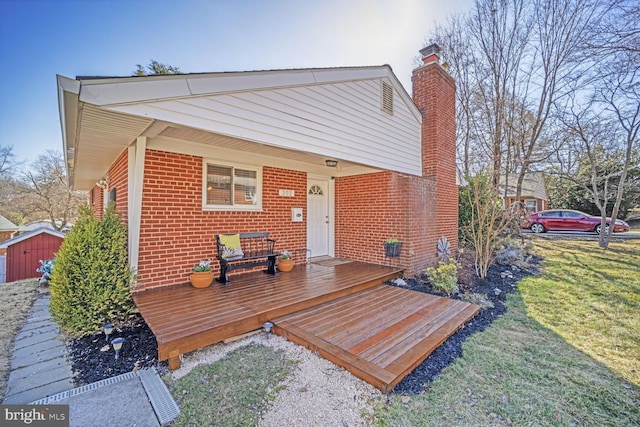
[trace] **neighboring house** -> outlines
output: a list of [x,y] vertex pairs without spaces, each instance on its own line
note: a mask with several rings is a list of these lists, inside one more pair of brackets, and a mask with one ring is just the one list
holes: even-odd
[[[12,237],[14,233],[18,231],[18,226],[14,224],[3,216],[0,214],[0,244],[6,240]],[[6,283],[6,249],[1,247],[0,248],[0,283]]]
[[[521,194],[521,200],[524,204],[528,212],[536,212],[548,209],[548,198],[544,176],[542,172],[535,172],[531,173],[526,173],[523,180]],[[518,174],[509,174],[507,183],[508,187],[506,199],[508,207],[516,201],[516,190]],[[505,186],[504,181],[500,185],[500,194],[505,195]]]
[[35,270],[40,267],[40,260],[53,259],[64,239],[65,235],[62,233],[46,227],[41,227],[0,243],[0,249],[6,250],[6,282],[11,282],[24,279],[40,277],[42,275]]
[[[11,222],[6,218],[0,214],[0,243],[10,238],[18,231],[19,227]],[[4,251],[0,250],[0,255],[4,255]]]
[[312,256],[334,256],[380,264],[384,262],[383,242],[391,236],[404,241],[399,261],[409,275],[437,262],[437,239],[445,235],[456,251],[458,214],[455,154],[455,82],[439,64],[438,47],[433,45],[422,50],[424,64],[413,72],[413,100],[406,92],[388,65],[379,66],[122,77],[79,77],[75,80],[58,76],[59,105],[68,178],[74,189],[88,191],[92,208],[100,215],[107,201],[114,201],[128,227],[129,260],[137,272],[139,290],[187,282],[193,266],[203,259],[215,258],[215,233],[266,231],[277,241],[276,250],[310,250]]

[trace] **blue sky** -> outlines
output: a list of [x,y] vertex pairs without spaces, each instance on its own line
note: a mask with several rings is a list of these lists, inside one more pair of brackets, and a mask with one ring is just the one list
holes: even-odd
[[294,68],[374,65],[389,64],[409,93],[411,72],[414,60],[436,22],[443,23],[452,12],[471,10],[473,0],[301,0],[154,0],[0,0],[0,145],[11,145],[18,160],[32,161],[49,148],[60,151],[62,147],[57,101],[56,74],[74,78],[78,76],[129,76],[139,64],[146,65],[152,59],[181,68],[181,72],[237,71]]

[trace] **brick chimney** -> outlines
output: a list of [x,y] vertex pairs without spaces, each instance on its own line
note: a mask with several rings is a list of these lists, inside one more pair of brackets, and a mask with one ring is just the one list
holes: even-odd
[[435,186],[435,204],[436,230],[438,238],[443,235],[447,237],[453,249],[457,249],[458,229],[458,191],[456,183],[456,135],[455,112],[455,83],[450,74],[446,72],[440,64],[440,48],[436,43],[419,50],[423,57],[423,65],[415,69],[412,76],[413,98],[415,104],[422,114],[422,162],[423,176],[428,179],[432,179]]

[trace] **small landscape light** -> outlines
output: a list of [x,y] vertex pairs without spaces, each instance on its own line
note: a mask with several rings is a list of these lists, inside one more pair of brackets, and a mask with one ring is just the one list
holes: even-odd
[[111,335],[113,331],[113,324],[106,324],[103,326],[103,330],[105,334],[105,341],[108,341],[109,339],[109,335]]
[[121,350],[124,340],[125,339],[120,337],[111,341],[111,343],[115,351],[115,359],[117,360],[119,355],[119,351]]
[[263,328],[267,335],[267,340],[269,336],[273,327],[273,323],[271,322],[266,322],[263,324]]

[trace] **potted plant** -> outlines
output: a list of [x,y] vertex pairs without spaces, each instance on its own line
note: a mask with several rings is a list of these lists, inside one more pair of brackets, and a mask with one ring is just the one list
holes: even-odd
[[400,256],[400,252],[402,244],[397,238],[388,238],[384,243],[385,252],[385,256],[388,257],[396,257]]
[[198,288],[205,288],[211,285],[214,277],[214,273],[211,269],[211,260],[207,259],[209,260],[204,260],[194,267],[192,275],[190,277],[190,281],[193,287]]
[[278,257],[277,269],[280,271],[284,272],[288,272],[292,270],[294,266],[294,260],[292,257],[291,253],[285,250]]

